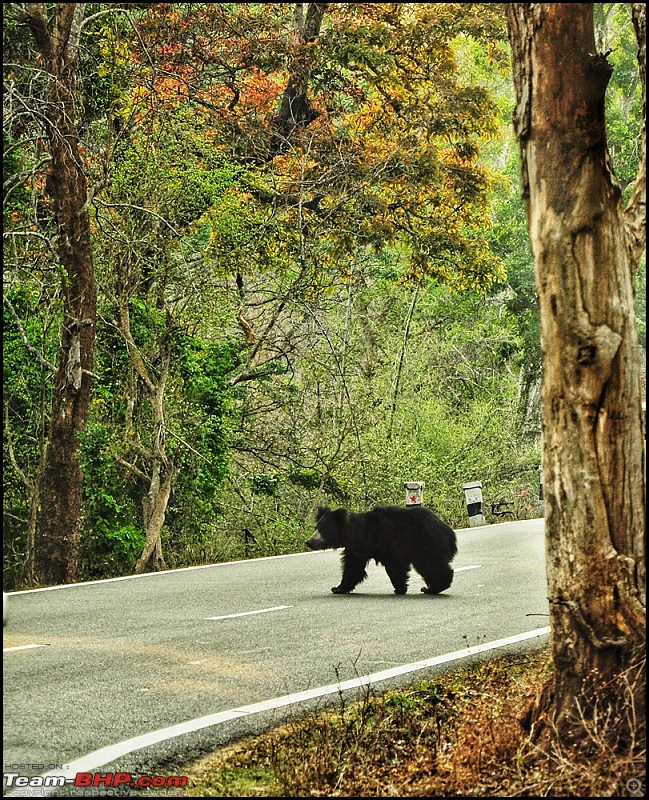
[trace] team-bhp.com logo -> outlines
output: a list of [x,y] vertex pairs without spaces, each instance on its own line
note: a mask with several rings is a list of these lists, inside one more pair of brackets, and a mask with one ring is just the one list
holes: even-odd
[[46,788],[51,789],[59,787],[70,786],[80,788],[101,787],[113,789],[123,787],[142,789],[158,788],[177,789],[185,788],[188,780],[186,776],[134,776],[129,773],[116,772],[99,773],[78,773],[73,777],[51,775],[25,776],[15,772],[4,772],[5,789],[23,789]]

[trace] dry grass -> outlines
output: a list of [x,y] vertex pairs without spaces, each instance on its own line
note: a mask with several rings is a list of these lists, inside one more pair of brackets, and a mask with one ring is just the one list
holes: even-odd
[[220,752],[183,770],[190,778],[190,795],[231,797],[252,796],[308,797],[313,796],[495,796],[610,797],[645,796],[645,735],[631,742],[623,753],[612,748],[603,729],[589,731],[583,746],[566,750],[555,736],[547,738],[542,751],[520,724],[551,671],[549,651],[542,651],[492,660],[382,696],[367,694],[361,703],[342,704],[334,711],[321,711]]

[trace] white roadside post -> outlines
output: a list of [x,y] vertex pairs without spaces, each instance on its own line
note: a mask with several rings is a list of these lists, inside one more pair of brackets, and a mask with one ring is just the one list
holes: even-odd
[[465,494],[465,498],[469,519],[469,523],[471,527],[485,525],[485,518],[483,512],[482,483],[478,481],[463,484],[462,488]]
[[421,506],[423,503],[423,494],[424,482],[406,482],[403,484],[406,494],[406,506]]

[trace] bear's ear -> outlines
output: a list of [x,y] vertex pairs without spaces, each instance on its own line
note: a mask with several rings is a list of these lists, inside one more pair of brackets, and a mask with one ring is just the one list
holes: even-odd
[[317,521],[323,516],[328,513],[329,513],[330,509],[329,507],[319,507],[316,513],[316,521]]

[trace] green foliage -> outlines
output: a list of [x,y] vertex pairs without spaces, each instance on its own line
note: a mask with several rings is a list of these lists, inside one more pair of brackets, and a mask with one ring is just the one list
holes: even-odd
[[113,436],[109,425],[91,422],[81,436],[81,461],[84,473],[84,516],[82,529],[80,574],[84,580],[116,575],[131,574],[144,543],[144,531],[133,521],[139,519],[138,511],[123,475],[112,455],[111,448]]
[[194,561],[197,552],[205,552],[214,521],[220,515],[223,484],[229,473],[229,456],[231,413],[227,379],[236,356],[236,348],[232,342],[209,342],[183,332],[175,332],[177,380],[177,393],[181,401],[179,405],[174,404],[170,421],[169,450],[177,470],[173,493],[167,513],[167,538],[177,552]]
[[340,485],[339,481],[335,477],[330,474],[324,474],[320,471],[315,469],[303,468],[305,469],[290,471],[286,477],[287,481],[294,485],[302,487],[310,491],[322,491],[339,502],[348,502],[350,498],[348,491]]
[[237,348],[234,342],[202,342],[196,337],[191,337],[185,334],[177,334],[177,340],[179,373],[184,383],[184,395],[190,418],[192,414],[197,414],[198,428],[192,431],[191,439],[197,449],[209,454],[211,465],[209,473],[211,483],[216,487],[223,479],[227,471],[227,455],[228,376],[233,368]]
[[[392,260],[370,255],[353,269],[351,281],[332,288],[328,297],[319,299],[313,313],[327,322],[294,361],[294,393],[282,395],[282,407],[256,421],[248,417],[248,435],[240,446],[235,438],[237,475],[254,474],[254,492],[236,482],[246,509],[224,507],[223,524],[232,529],[247,527],[263,542],[263,531],[285,524],[289,541],[296,520],[304,535],[311,527],[315,507],[320,504],[339,505],[361,510],[378,503],[404,504],[403,481],[424,480],[426,502],[458,527],[467,525],[462,483],[475,479],[484,481],[486,501],[523,489],[538,497],[539,439],[522,431],[516,411],[518,386],[515,366],[520,344],[515,317],[508,311],[505,296],[486,298],[478,292],[453,292],[432,282],[415,292],[401,282],[404,266],[395,253]],[[259,492],[259,475],[272,479],[272,491]],[[271,463],[275,470],[258,471],[259,465]],[[271,386],[262,389],[269,399]]]
[[[43,303],[41,291],[36,284],[5,287],[5,303],[10,303],[18,319],[7,308],[3,316],[3,397],[4,419],[3,454],[3,560],[5,581],[10,586],[23,576],[30,509],[42,461],[50,402],[51,373],[45,363],[56,358],[57,344],[51,332],[52,315],[57,312],[57,304]],[[24,337],[33,350],[27,352]]]
[[12,228],[12,222],[26,215],[30,198],[30,194],[26,187],[26,178],[22,173],[24,168],[23,157],[19,140],[15,140],[8,131],[3,130],[3,223],[5,228]]
[[266,475],[261,474],[250,477],[251,490],[256,494],[270,497],[274,497],[277,492],[279,477],[278,475]]
[[594,5],[596,36],[599,52],[606,53],[613,70],[606,92],[606,124],[608,149],[616,176],[622,186],[625,202],[629,200],[635,183],[642,138],[642,91],[638,73],[637,52],[637,43],[632,21],[630,7],[626,4],[598,4]]
[[292,233],[284,229],[262,209],[257,206],[248,189],[244,186],[230,188],[216,199],[197,227],[206,232],[207,240],[204,249],[205,256],[214,264],[214,269],[220,274],[234,274],[240,271],[249,271],[249,263],[261,270],[267,270],[274,267],[280,269],[290,262],[291,254],[287,252],[287,246],[293,239]]
[[[157,216],[158,222],[171,228],[186,228],[200,219],[244,173],[242,167],[230,163],[219,154],[210,135],[201,129],[191,110],[177,110],[173,116],[163,116],[154,122],[151,131],[143,131],[131,140],[129,146],[121,147],[111,184],[111,195],[114,202],[125,204],[124,218],[141,217],[144,207]],[[148,222],[154,224],[155,217]]]
[[534,263],[527,230],[527,223],[515,173],[518,168],[518,161],[511,161],[508,167],[512,181],[496,195],[493,204],[495,222],[489,234],[491,248],[502,258],[508,279],[496,285],[495,290],[503,292],[508,310],[513,316],[519,338],[517,364],[525,373],[525,380],[530,383],[540,379],[541,366],[540,321],[535,282]]

